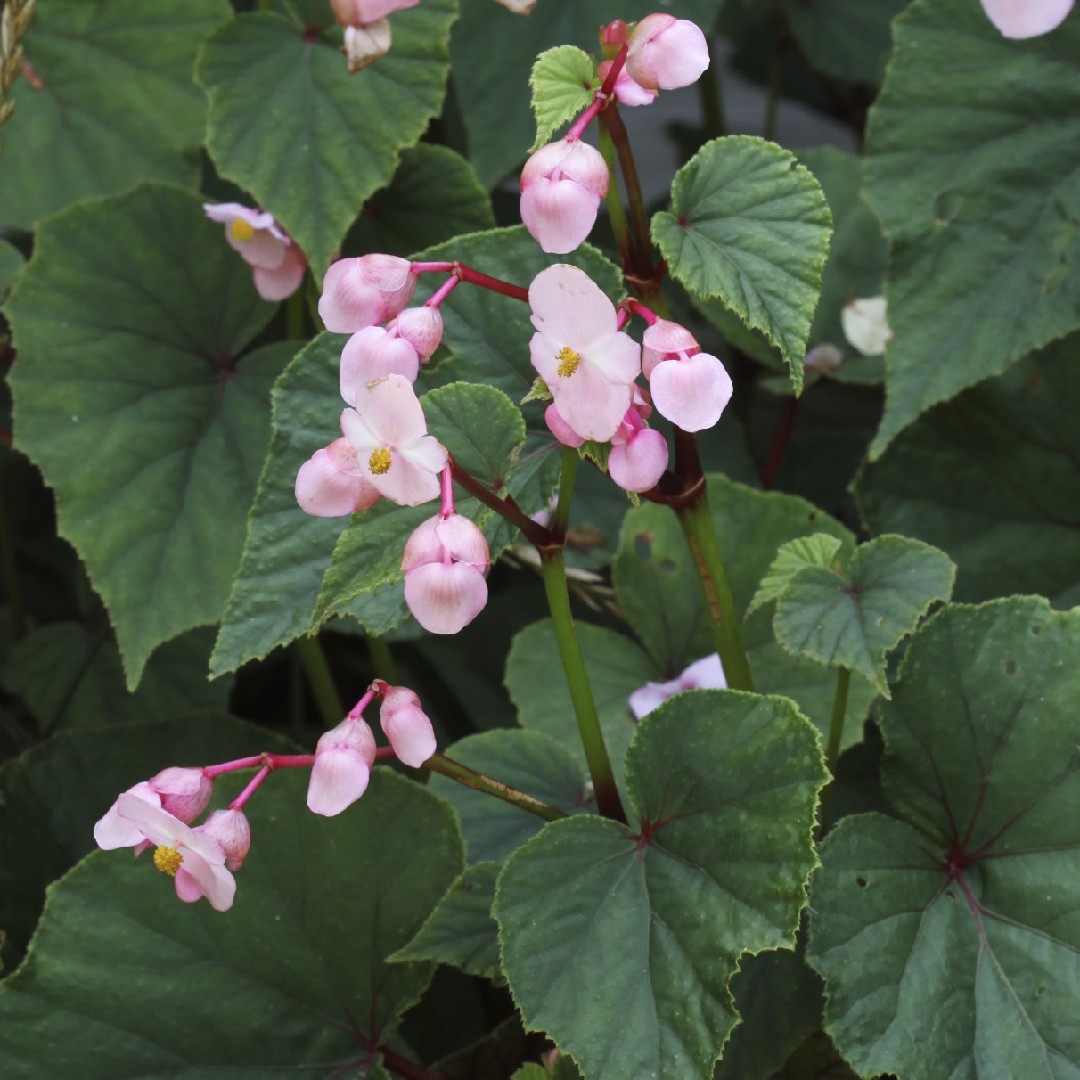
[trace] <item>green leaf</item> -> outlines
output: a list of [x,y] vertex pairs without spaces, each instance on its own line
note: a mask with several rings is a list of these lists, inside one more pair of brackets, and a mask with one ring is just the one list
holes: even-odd
[[902,536],[883,536],[857,548],[845,572],[820,567],[809,567],[796,573],[778,600],[773,623],[777,641],[786,651],[831,666],[845,667],[866,676],[883,695],[889,696],[885,667],[886,654],[913,630],[932,604],[950,597],[956,567],[943,551]]
[[298,242],[318,275],[323,274],[364,201],[392,179],[401,150],[415,143],[442,104],[448,67],[447,36],[456,12],[455,0],[428,0],[424,4],[392,15],[393,44],[388,54],[352,77],[339,50],[341,38],[327,7],[322,32],[308,30],[300,21],[264,11],[235,17],[204,45],[196,72],[210,99],[208,149],[221,173],[250,191],[262,208],[271,212]]
[[225,708],[232,687],[230,678],[208,683],[205,672],[211,637],[207,630],[195,630],[163,645],[150,660],[138,689],[130,693],[125,686],[119,651],[111,634],[105,627],[93,628],[81,623],[56,623],[33,630],[16,645],[5,661],[0,677],[5,690],[20,695],[36,719],[41,732],[157,721],[199,708]]
[[448,147],[429,143],[421,143],[403,151],[399,166],[390,185],[374,195],[349,233],[345,246],[349,253],[382,252],[407,257],[419,249],[448,240],[458,235],[493,228],[495,223],[490,198],[479,182],[471,164]]
[[815,534],[810,536],[798,538],[781,545],[772,564],[760,584],[746,612],[748,617],[759,608],[779,599],[793,579],[801,570],[809,568],[829,568],[841,547],[840,538],[824,534]]
[[744,951],[791,946],[814,856],[810,839],[816,793],[825,778],[816,736],[789,700],[713,690],[672,699],[643,720],[628,755],[626,782],[642,832],[592,815],[553,823],[508,860],[497,884],[495,913],[500,925],[503,966],[527,1028],[545,1029],[591,1079],[658,1076],[707,1078],[736,1017],[727,986]]
[[196,51],[203,38],[230,16],[231,8],[224,0],[160,0],[149,7],[140,0],[50,0],[34,10],[31,30],[24,42],[25,56],[42,82],[39,89],[17,78],[11,93],[16,109],[4,132],[4,181],[0,188],[0,223],[27,228],[77,200],[126,190],[148,179],[195,186],[199,176],[197,150],[205,131],[205,100],[191,78]]
[[435,389],[424,395],[422,402],[430,434],[437,438],[461,466],[475,478],[493,490],[500,491],[504,486],[515,465],[526,437],[525,424],[520,411],[506,395],[493,387],[459,382]]
[[819,183],[788,151],[751,136],[732,136],[708,142],[676,175],[672,188],[672,208],[653,217],[652,232],[673,277],[702,298],[718,298],[750,328],[762,331],[787,361],[796,392],[802,388],[803,359],[828,250],[832,219]]
[[[529,626],[515,636],[507,659],[505,683],[523,727],[550,735],[584,763],[584,754],[551,620],[546,619]],[[625,635],[578,620],[576,627],[608,751],[616,776],[620,775],[622,761],[636,729],[636,723],[628,703],[630,694],[658,674],[647,655]]]
[[340,406],[338,363],[345,336],[322,333],[299,352],[278,378],[272,390],[272,437],[250,514],[243,554],[209,664],[214,674],[234,670],[249,659],[260,658],[308,631],[324,573],[329,566],[335,543],[346,525],[344,520],[314,517],[299,509],[293,489],[298,468],[317,450],[327,445],[336,435],[335,422]]
[[891,240],[887,294],[894,340],[887,349],[887,409],[871,452],[876,458],[896,435],[928,408],[1007,368],[1028,353],[1080,326],[1080,277],[1069,270],[1080,258],[1080,23],[1069,18],[1055,34],[1019,42],[1003,38],[978,5],[965,0],[917,0],[895,24],[895,52],[882,92],[871,113],[867,134],[865,194]]
[[24,264],[24,260],[20,251],[10,243],[0,239],[0,298],[6,293]]
[[576,117],[592,103],[596,77],[596,63],[590,55],[572,45],[562,45],[547,50],[539,55],[533,65],[529,81],[532,92],[532,107],[536,117],[536,136],[532,149],[536,150],[550,141],[556,130]]
[[1075,335],[1018,364],[1004,376],[987,381],[927,413],[895,440],[880,460],[866,467],[856,482],[856,496],[863,517],[874,532],[898,532],[918,537],[946,551],[958,564],[956,596],[974,601],[1023,590],[1053,597],[1080,583],[1080,480],[1074,463],[1080,458],[1080,432],[1075,421],[1080,405],[1080,336]]
[[496,878],[501,867],[497,862],[482,862],[469,866],[454,883],[413,939],[390,958],[395,961],[429,961],[448,964],[470,974],[494,980],[501,978],[497,936],[498,927],[491,914]]
[[909,1080],[935,1080],[941,1076],[1057,1078],[1073,1074],[1080,1056],[1072,989],[1080,976],[1080,763],[1076,743],[1076,702],[1080,693],[1080,672],[1073,661],[1080,646],[1080,611],[1055,614],[1041,598],[1019,597],[975,607],[949,606],[925,624],[909,645],[892,699],[879,715],[886,746],[882,786],[896,816],[864,815],[843,820],[822,848],[823,866],[814,879],[809,959],[827,981],[826,1028],[860,1076],[895,1073]]
[[265,749],[273,752],[292,753],[299,749],[284,737],[218,712],[203,711],[168,721],[120,725],[97,731],[64,731],[0,767],[0,925],[6,934],[3,955],[5,969],[20,959],[45,901],[45,888],[94,848],[92,828],[120,793],[172,764],[195,765],[225,761]]
[[[568,813],[579,812],[590,804],[583,767],[568,750],[546,735],[536,732],[501,729],[470,736],[453,744],[450,756],[456,761]],[[500,862],[537,833],[544,823],[542,819],[514,806],[435,774],[430,779],[430,789],[455,807],[465,839],[469,864]]]
[[6,1033],[0,1063],[8,1080],[81,1075],[101,1080],[168,1074],[178,1080],[199,1080],[217,1074],[264,1080],[280,1075],[283,1063],[322,1080],[376,1060],[375,1050],[392,1036],[401,1013],[419,997],[433,973],[429,964],[388,964],[385,958],[408,941],[461,868],[460,842],[449,809],[417,785],[378,769],[362,801],[335,819],[320,819],[303,809],[305,775],[276,774],[249,804],[254,844],[239,876],[236,903],[228,914],[213,912],[205,903],[182,905],[148,860],[134,861],[127,852],[102,852],[87,859],[52,890],[27,963],[0,987],[0,1020]]
[[880,84],[891,49],[890,21],[906,7],[907,0],[882,0],[869,4],[862,0],[784,0],[783,8],[802,52],[817,69],[834,78],[849,82],[863,82],[875,87]]
[[269,434],[269,388],[294,346],[286,342],[241,354],[274,310],[257,297],[249,269],[224,242],[220,226],[206,220],[197,197],[169,187],[147,186],[126,195],[77,206],[41,225],[35,252],[7,306],[20,361],[12,373],[16,444],[34,460],[56,492],[60,530],[76,547],[108,609],[119,642],[129,687],[136,685],[152,649],[187,629],[219,620],[241,555],[245,523]]

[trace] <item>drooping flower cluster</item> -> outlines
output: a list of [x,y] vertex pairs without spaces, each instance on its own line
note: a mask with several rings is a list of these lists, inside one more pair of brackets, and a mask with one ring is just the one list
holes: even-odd
[[[321,737],[313,755],[261,754],[207,767],[171,767],[123,792],[93,828],[97,846],[107,850],[131,846],[137,856],[152,847],[155,868],[173,878],[177,897],[190,904],[205,896],[218,912],[232,907],[236,886],[233,874],[240,870],[250,849],[252,831],[243,807],[274,768],[311,767],[307,803],[310,810],[326,817],[340,813],[365,793],[375,758],[393,756],[411,767],[419,767],[437,751],[433,727],[413,690],[376,680],[342,723]],[[191,825],[208,807],[215,777],[253,766],[259,771],[227,808],[213,811],[202,825]],[[391,746],[378,751],[373,732],[363,719],[363,709],[376,697],[381,698],[380,723]]]
[[307,264],[304,254],[270,214],[235,203],[204,204],[203,208],[208,218],[225,225],[227,241],[252,269],[255,286],[260,296],[267,301],[281,301],[292,295],[300,287]]

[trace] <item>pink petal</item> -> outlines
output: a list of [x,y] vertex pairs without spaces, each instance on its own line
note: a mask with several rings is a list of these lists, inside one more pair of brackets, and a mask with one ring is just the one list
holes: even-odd
[[668,445],[662,434],[654,429],[646,429],[638,432],[632,440],[622,445],[612,447],[608,462],[609,476],[624,490],[637,493],[647,491],[656,485],[668,465]]
[[578,435],[566,422],[562,417],[554,403],[547,407],[544,416],[545,422],[551,432],[561,444],[573,448],[578,448],[584,444],[585,439]]
[[521,194],[520,217],[529,232],[545,252],[562,254],[574,251],[586,240],[594,227],[601,198],[570,179],[551,180],[539,179]]
[[406,308],[388,325],[387,330],[395,332],[401,338],[407,341],[416,351],[422,363],[426,364],[441,342],[444,331],[444,321],[437,307]]
[[380,710],[380,723],[397,758],[408,766],[419,767],[436,752],[437,744],[431,721],[421,707],[417,694],[404,687],[392,687],[385,693]]
[[274,302],[284,300],[297,291],[303,279],[307,264],[306,259],[300,249],[294,244],[287,249],[284,259],[278,267],[269,269],[258,266],[253,266],[253,276],[256,289],[262,299]]
[[983,7],[990,21],[1006,38],[1025,39],[1045,34],[1058,27],[1072,9],[1074,0],[982,0]]
[[676,691],[666,689],[675,683],[663,683],[647,682],[645,685],[631,693],[629,697],[629,705],[636,718],[640,720],[649,713],[657,708]]
[[212,794],[212,781],[206,777],[201,768],[183,767],[171,767],[163,770],[150,779],[149,786],[160,798],[159,807],[186,824],[190,824],[206,809]]
[[681,353],[699,352],[700,348],[696,338],[682,325],[663,319],[659,319],[646,329],[642,338],[642,369],[646,378],[650,380],[652,371],[658,363],[666,359],[677,359]]
[[380,292],[368,282],[358,259],[343,259],[332,264],[325,275],[322,294],[318,306],[319,313],[328,331],[352,333],[365,327],[374,325],[382,320],[383,301]]
[[686,431],[697,431],[712,427],[719,419],[732,395],[732,383],[722,363],[715,357],[705,353],[698,353],[685,359],[663,361],[654,368],[650,382],[653,403],[660,414]]
[[[391,451],[391,463],[386,473],[374,474],[368,466],[366,474],[370,482],[383,496],[400,505],[407,506],[417,506],[438,498],[440,494],[440,482],[438,474],[445,465],[446,452],[433,437],[427,436],[410,446],[410,455],[420,460],[419,464],[403,453]],[[436,462],[434,468],[428,467],[427,462]]]
[[225,854],[225,868],[233,872],[240,869],[250,849],[250,823],[242,810],[236,809],[215,810],[203,825],[196,827],[194,831],[202,833],[214,840],[221,846]]
[[[139,827],[119,814],[119,798],[95,825],[93,832],[95,841],[101,849],[111,850],[123,847],[134,847],[144,843],[145,837]],[[160,807],[160,796],[150,788],[149,782],[143,781],[123,793],[142,799],[153,806]]]
[[317,754],[311,772],[307,797],[307,806],[312,812],[325,816],[336,816],[363,795],[368,785],[371,767],[361,754],[353,750],[341,749],[332,749]]
[[427,426],[421,405],[409,380],[398,374],[390,374],[358,388],[355,401],[356,412],[378,441],[377,445],[392,448],[416,438],[427,434]]
[[404,594],[408,607],[423,628],[435,634],[455,634],[472,621],[487,604],[487,586],[484,577],[478,570],[466,563],[428,563],[406,573]]
[[617,316],[614,305],[597,285],[581,269],[565,264],[556,264],[540,272],[533,280],[528,291],[532,322],[537,331],[554,344],[553,354],[566,344],[581,353],[593,340],[615,333],[617,329]]
[[547,381],[560,415],[574,432],[582,438],[605,442],[611,439],[618,429],[633,397],[631,383],[611,383],[601,374],[582,364],[574,374],[567,378],[556,377]]
[[369,508],[380,498],[379,492],[360,474],[355,449],[343,438],[339,438],[325,448],[318,450],[299,470],[295,486],[296,501],[304,511],[314,516],[327,517],[342,516]]
[[353,404],[360,386],[389,374],[399,374],[414,383],[419,372],[420,360],[415,348],[407,341],[400,338],[392,337],[383,327],[373,326],[363,329],[352,335],[342,351],[339,369],[341,395],[346,402]]
[[629,37],[626,68],[630,76],[642,86],[651,89],[674,89],[690,85],[697,81],[709,65],[708,45],[703,33],[693,22],[678,19],[667,13],[649,14],[637,24]]
[[[195,891],[187,879],[189,876],[216,911],[225,911],[231,907],[234,899],[236,887],[234,878],[224,865],[204,859],[201,854],[184,847],[181,851],[183,863],[176,876],[176,893],[184,901]],[[182,873],[186,878],[181,881]]]
[[714,653],[695,662],[685,669],[678,681],[682,689],[727,689],[726,677],[718,654]]

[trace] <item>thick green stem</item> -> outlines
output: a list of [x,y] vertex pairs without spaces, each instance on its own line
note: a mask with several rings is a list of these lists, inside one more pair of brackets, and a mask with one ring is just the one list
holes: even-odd
[[337,725],[346,715],[337,692],[325,654],[317,636],[299,637],[294,644],[325,725],[328,729]]
[[306,304],[305,295],[303,289],[297,289],[285,302],[286,338],[290,340],[302,340],[306,338]]
[[699,94],[707,140],[721,137],[726,134],[726,123],[722,87],[718,70],[717,53],[714,39],[708,40],[710,64],[699,80],[698,84]]
[[652,251],[649,221],[635,160],[627,131],[616,104],[612,103],[599,114],[600,122],[612,139],[617,154],[630,212],[630,244],[633,256],[633,276],[643,282],[648,281],[653,274]]
[[567,813],[474,770],[440,753],[436,753],[423,764],[425,768],[438,773],[475,790],[483,792],[542,818],[547,821],[552,821],[567,817]]
[[728,686],[734,689],[751,691],[755,689],[738,619],[719,544],[708,506],[706,491],[703,485],[699,499],[692,504],[676,511],[685,536],[690,547],[702,586],[713,629],[714,639],[724,670]]
[[627,218],[620,194],[618,182],[614,179],[615,173],[616,150],[610,132],[606,126],[600,124],[600,149],[612,177],[606,197],[606,204],[610,223],[623,268],[624,273],[634,273],[633,247]]
[[827,828],[829,821],[838,760],[840,755],[846,714],[851,673],[849,668],[841,667],[838,672],[826,751],[826,762],[833,779],[822,793],[821,804],[821,827],[823,831]]
[[553,534],[561,544],[569,527],[570,511],[576,480],[579,459],[575,448],[563,447],[561,452],[560,477],[557,503],[552,524]]

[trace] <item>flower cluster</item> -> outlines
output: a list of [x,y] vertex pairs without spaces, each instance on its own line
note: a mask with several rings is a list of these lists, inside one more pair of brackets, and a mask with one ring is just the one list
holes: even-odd
[[[375,758],[393,756],[408,766],[419,767],[437,751],[433,727],[413,690],[376,680],[343,721],[321,737],[312,756],[263,754],[205,767],[171,767],[123,792],[94,827],[94,839],[101,849],[134,848],[136,857],[152,847],[155,868],[173,878],[177,897],[190,904],[205,896],[213,908],[222,912],[232,907],[236,886],[233,874],[240,870],[252,844],[250,826],[243,807],[272,770],[287,767],[311,767],[307,804],[311,811],[327,817],[340,813],[364,794]],[[259,772],[226,809],[213,811],[202,825],[191,825],[208,808],[215,777],[251,766]],[[374,735],[363,718],[364,708],[376,697],[381,698],[380,725],[391,746],[378,751]]]
[[300,287],[307,264],[305,255],[270,214],[235,203],[204,204],[203,209],[209,219],[226,225],[226,241],[237,251],[252,270],[255,286],[260,296],[267,301],[281,301],[292,295]]

